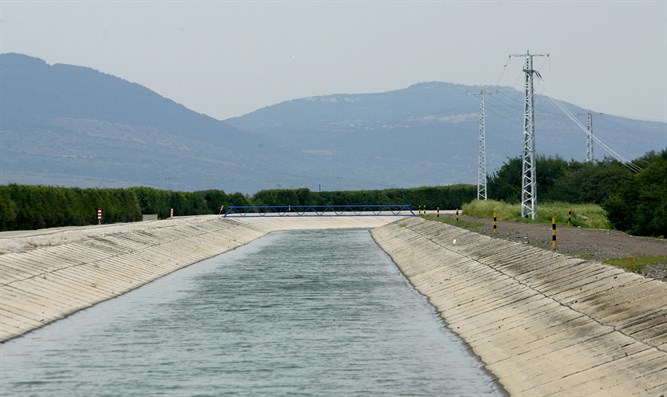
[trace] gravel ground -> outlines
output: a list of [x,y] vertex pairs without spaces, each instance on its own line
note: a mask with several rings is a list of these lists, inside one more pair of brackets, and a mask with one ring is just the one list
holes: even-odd
[[[632,236],[618,231],[573,227],[562,225],[557,225],[557,251],[563,254],[601,262],[606,259],[633,256],[667,256],[667,240],[663,239]],[[512,241],[516,241],[545,249],[551,249],[552,231],[550,224],[538,224],[507,221],[497,221],[497,237]],[[646,267],[641,273],[645,276],[667,282],[667,263]],[[489,236],[493,234],[493,221],[489,219],[480,219],[462,215],[459,219],[471,222],[484,223],[482,227],[472,228],[470,230]]]

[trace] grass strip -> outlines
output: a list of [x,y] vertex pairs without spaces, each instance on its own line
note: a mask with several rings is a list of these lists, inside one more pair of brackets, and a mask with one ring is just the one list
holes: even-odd
[[619,267],[635,272],[640,272],[646,266],[662,264],[667,264],[667,256],[631,256],[633,257],[611,258],[603,260],[604,263],[615,266]]
[[473,231],[475,229],[480,227],[485,224],[482,222],[473,222],[461,220],[457,221],[456,219],[449,215],[445,215],[438,217],[435,215],[422,215],[421,217],[427,220],[440,222],[467,229]]
[[521,217],[521,208],[520,204],[511,204],[499,201],[491,200],[475,200],[471,202],[463,205],[462,210],[464,214],[474,217],[488,219],[493,217],[494,210],[497,214],[497,219],[522,222],[551,223],[554,215],[558,224],[567,224],[568,220],[568,213],[571,208],[572,214],[572,226],[579,227],[606,229],[610,229],[611,226],[607,218],[606,213],[602,207],[596,204],[572,204],[560,202],[554,202],[540,203],[538,207],[538,218],[535,222]]

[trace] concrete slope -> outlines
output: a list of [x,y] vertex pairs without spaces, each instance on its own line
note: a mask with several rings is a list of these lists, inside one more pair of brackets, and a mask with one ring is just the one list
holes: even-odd
[[162,221],[37,231],[0,233],[0,268],[0,341],[5,341],[102,301],[115,297],[181,268],[238,247],[275,230],[346,228],[365,228],[376,227],[396,220],[396,217],[370,217],[266,218],[221,219],[217,215],[169,219]]
[[445,224],[410,218],[372,230],[375,240],[392,258],[415,287],[431,301],[450,328],[464,339],[511,395],[540,396],[658,396],[667,393],[667,284],[605,265],[565,256],[513,242],[487,237]]

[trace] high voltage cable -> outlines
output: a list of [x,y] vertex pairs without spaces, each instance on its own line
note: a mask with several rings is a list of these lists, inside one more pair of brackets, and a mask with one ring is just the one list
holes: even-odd
[[[594,135],[593,140],[599,144],[602,148],[610,154],[617,160],[621,162],[633,172],[638,172],[643,171],[643,169],[617,152],[609,146],[598,137]],[[565,106],[562,102],[556,99],[549,95],[546,96],[569,118],[588,136],[589,132],[576,118]]]
[[[591,138],[614,158],[622,163],[627,167],[634,172],[641,172],[643,169],[624,156],[619,153],[599,138],[599,137],[595,135]],[[565,106],[562,102],[552,97],[548,92],[545,81],[541,77],[537,79],[541,83],[544,95],[552,101],[556,107],[575,123],[588,137],[589,134],[588,129],[581,124],[576,118]],[[518,100],[501,92],[501,95],[513,101],[518,102]],[[557,114],[550,112],[544,112],[556,116]]]
[[[588,135],[589,133],[588,129],[584,127],[581,123],[565,106],[562,102],[550,96],[548,96],[556,106],[572,120],[580,129]],[[633,164],[626,158],[618,153],[603,142],[595,136],[592,138],[597,142],[618,160],[624,163],[628,163],[629,168],[633,169],[633,166],[640,169],[642,169]],[[632,170],[636,171],[635,169]]]
[[507,67],[511,61],[511,57],[509,56],[508,55],[508,59],[504,65],[500,75],[496,83],[496,86],[498,86],[507,68]]
[[[628,127],[616,121],[611,117],[603,117],[601,120],[604,122],[602,123],[611,124],[615,126],[620,129],[627,129]],[[625,157],[631,157],[632,155],[631,153],[626,150],[621,149],[617,151],[624,153],[628,156]],[[602,115],[609,116],[611,116],[603,113],[600,113]]]
[[508,122],[512,124],[517,123],[517,125],[520,121],[520,118],[518,117],[511,119],[507,117],[503,114],[495,111],[491,108],[487,107],[486,111],[498,117],[503,119]]
[[[587,128],[583,126],[561,101],[557,100],[549,94],[547,89],[546,84],[539,73],[548,61],[551,67],[550,57],[546,56],[540,67],[537,69],[538,81],[542,83],[542,94],[538,97],[546,97],[553,102],[554,105],[571,120],[589,137],[590,133]],[[639,172],[644,170],[642,168],[612,148],[597,136],[593,134],[592,139],[614,158],[622,163],[633,172]],[[525,105],[519,98],[513,97],[502,91],[496,91],[499,95],[491,97],[492,101],[501,106],[496,106],[495,109],[506,112],[513,114],[514,106],[500,99],[504,97],[510,100],[519,106]],[[509,56],[501,71],[500,75],[495,85],[498,86],[506,71],[511,61],[512,56]],[[519,119],[512,120],[495,111],[493,107],[490,107],[486,110],[507,121],[513,123]],[[518,75],[511,87],[517,89],[517,84],[522,75],[523,70]],[[556,113],[542,110],[541,112],[555,116],[560,116]]]

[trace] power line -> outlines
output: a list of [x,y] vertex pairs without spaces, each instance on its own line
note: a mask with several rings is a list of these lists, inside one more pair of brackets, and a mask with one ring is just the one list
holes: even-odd
[[604,142],[598,137],[589,133],[588,129],[583,126],[576,118],[565,106],[562,102],[556,99],[549,95],[546,96],[569,118],[578,126],[580,130],[584,132],[588,136],[614,158],[622,163],[633,172],[639,172],[644,170],[630,160],[621,155],[608,145]]

